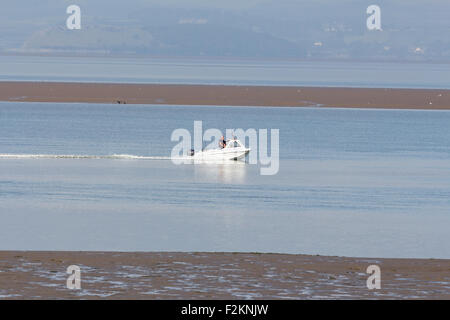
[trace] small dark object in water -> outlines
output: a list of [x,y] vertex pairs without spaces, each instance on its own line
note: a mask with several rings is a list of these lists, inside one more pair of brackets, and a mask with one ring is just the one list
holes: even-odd
[[190,156],[194,156],[195,152],[194,149],[191,149],[190,152]]

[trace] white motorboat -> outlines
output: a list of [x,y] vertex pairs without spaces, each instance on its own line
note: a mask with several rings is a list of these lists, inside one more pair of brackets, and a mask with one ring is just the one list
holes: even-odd
[[237,139],[230,139],[226,141],[225,147],[216,149],[210,149],[197,152],[191,150],[190,156],[195,160],[236,160],[244,158],[250,151],[252,149],[246,147]]

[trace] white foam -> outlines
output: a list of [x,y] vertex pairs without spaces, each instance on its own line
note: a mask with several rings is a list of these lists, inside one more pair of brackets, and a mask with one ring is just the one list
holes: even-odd
[[171,157],[155,156],[141,156],[124,154],[102,155],[63,155],[41,154],[0,154],[0,159],[124,159],[147,160],[169,160]]

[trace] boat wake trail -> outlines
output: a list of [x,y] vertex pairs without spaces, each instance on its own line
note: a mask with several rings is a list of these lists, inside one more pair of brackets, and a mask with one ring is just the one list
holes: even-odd
[[170,160],[170,157],[158,156],[141,156],[124,154],[104,155],[63,155],[41,154],[0,154],[0,159],[117,159],[148,160]]

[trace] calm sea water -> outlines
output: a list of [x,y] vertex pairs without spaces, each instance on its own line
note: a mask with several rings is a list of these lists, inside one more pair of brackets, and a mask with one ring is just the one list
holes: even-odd
[[[378,257],[419,257],[450,258],[450,112],[340,109],[166,106],[26,103],[0,103],[0,249],[47,250],[249,251]],[[246,163],[174,165],[168,158],[174,143],[169,140],[173,129],[185,128],[193,132],[193,120],[203,120],[203,128],[278,128],[280,132],[280,169],[278,175],[260,176],[259,166]],[[90,155],[81,159],[48,157],[48,155]],[[107,158],[117,154],[149,157],[144,159],[125,157],[119,159]]]
[[426,63],[347,62],[319,61],[292,61],[288,62],[266,61],[194,59],[163,59],[102,58],[40,57],[0,56],[0,80],[11,80],[97,82],[139,83],[213,84],[278,85],[317,86],[412,88],[441,88],[450,89],[450,64]]

